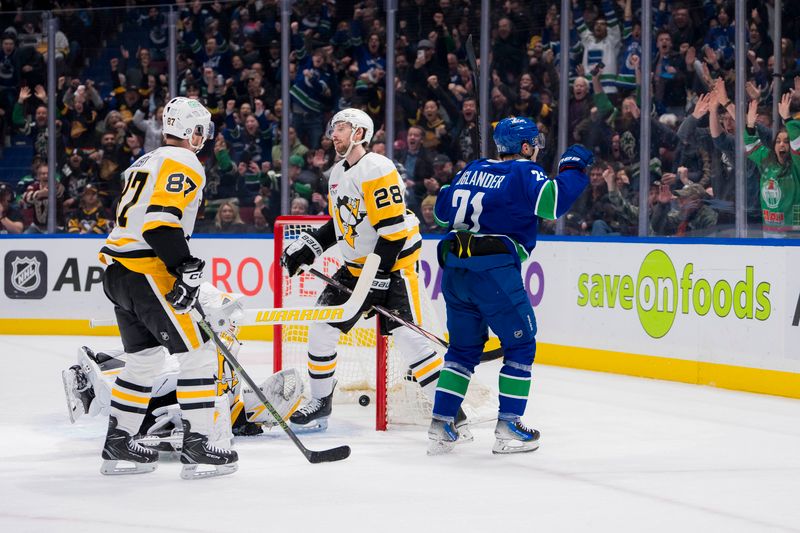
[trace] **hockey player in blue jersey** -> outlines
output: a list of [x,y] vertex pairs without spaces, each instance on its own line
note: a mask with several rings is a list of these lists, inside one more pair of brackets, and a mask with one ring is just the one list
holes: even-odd
[[443,269],[442,292],[446,303],[447,323],[451,342],[437,386],[429,435],[429,455],[435,455],[451,451],[459,437],[453,421],[465,395],[490,327],[498,336],[504,351],[504,362],[499,375],[499,409],[493,453],[530,452],[538,448],[539,432],[524,426],[520,420],[526,407],[535,352],[536,319],[521,278],[521,264],[536,245],[538,218],[555,219],[566,212],[589,182],[584,170],[593,160],[592,153],[579,144],[569,147],[560,159],[558,175],[551,179],[535,160],[545,142],[533,120],[522,118],[505,118],[497,125],[493,135],[501,160],[481,159],[471,162],[454,179],[451,186],[440,190],[434,212],[437,222],[451,231],[439,245],[438,256]]

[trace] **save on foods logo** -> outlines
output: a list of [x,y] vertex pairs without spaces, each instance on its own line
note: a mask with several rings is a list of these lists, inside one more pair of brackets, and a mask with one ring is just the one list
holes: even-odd
[[766,282],[756,282],[754,266],[746,266],[737,279],[711,281],[694,275],[694,263],[684,265],[679,278],[675,266],[669,257],[663,250],[653,250],[645,257],[640,266],[636,279],[627,274],[581,273],[578,280],[578,305],[582,307],[605,308],[620,308],[627,311],[636,310],[640,324],[646,333],[654,338],[661,338],[670,331],[678,315],[694,315],[702,317],[710,314],[723,318],[732,314],[739,319],[767,320],[771,313],[770,284]]

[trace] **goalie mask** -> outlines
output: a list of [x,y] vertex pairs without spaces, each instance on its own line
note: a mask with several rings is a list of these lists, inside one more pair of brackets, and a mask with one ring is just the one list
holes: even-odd
[[[162,129],[163,136],[170,135],[182,139],[188,140],[191,147],[197,152],[201,150],[207,140],[214,139],[214,125],[212,121],[210,112],[198,101],[183,97],[172,98],[165,106],[162,115],[163,122]],[[198,146],[192,142],[194,133],[201,136],[202,140]]]
[[[350,135],[348,147],[344,153],[337,152],[337,155],[342,158],[346,158],[350,153],[353,147],[359,144],[368,145],[373,137],[374,129],[374,125],[372,120],[367,113],[361,110],[353,108],[347,108],[335,114],[329,123],[327,128],[326,135],[329,139],[333,139],[333,133],[338,124],[349,124],[352,129]],[[364,132],[362,139],[357,141],[354,139],[358,128],[362,128]]]

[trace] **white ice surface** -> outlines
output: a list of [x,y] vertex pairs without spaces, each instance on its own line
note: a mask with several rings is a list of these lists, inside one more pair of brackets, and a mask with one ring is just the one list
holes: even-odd
[[[253,531],[266,532],[409,531],[509,532],[596,531],[677,532],[800,531],[800,401],[679,384],[535,365],[533,391],[525,421],[542,431],[542,448],[531,454],[492,456],[493,426],[475,427],[476,442],[462,445],[450,456],[426,457],[426,428],[404,427],[377,434],[373,429],[374,407],[336,406],[328,433],[301,436],[308,447],[318,449],[349,443],[352,457],[340,463],[309,465],[279,428],[265,436],[237,441],[241,469],[231,476],[189,482],[179,479],[179,463],[164,459],[154,473],[137,476],[104,477],[98,473],[106,419],[83,417],[70,426],[64,403],[60,371],[75,362],[75,349],[83,343],[99,349],[115,347],[115,338],[0,336],[0,355],[4,377],[0,393],[0,532]],[[241,352],[241,361],[258,382],[270,372],[268,343],[247,342]],[[480,367],[481,378],[495,380],[497,362]]]

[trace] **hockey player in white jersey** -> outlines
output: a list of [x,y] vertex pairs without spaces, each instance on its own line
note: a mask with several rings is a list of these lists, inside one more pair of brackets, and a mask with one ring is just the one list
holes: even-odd
[[[406,207],[404,198],[405,186],[391,160],[377,153],[368,153],[366,149],[373,135],[373,121],[364,111],[350,108],[338,112],[331,120],[327,133],[341,159],[331,168],[328,203],[331,220],[316,230],[302,233],[284,252],[282,260],[290,276],[297,275],[302,265],[310,264],[328,248],[336,243],[345,263],[332,277],[350,288],[354,287],[366,255],[374,252],[382,259],[363,310],[377,305],[391,309],[404,319],[420,324],[421,316],[419,295],[418,262],[421,246],[418,220]],[[313,324],[309,327],[308,366],[311,400],[291,415],[292,426],[302,430],[325,430],[331,413],[337,361],[337,344],[340,333],[350,331],[358,317],[343,323]],[[381,333],[392,334],[414,377],[428,396],[432,398],[443,360],[424,337],[381,316]],[[346,301],[348,295],[328,285],[317,300],[317,305],[334,305]],[[466,430],[466,417],[460,416],[460,426]]]
[[[230,446],[231,436],[253,436],[275,426],[279,423],[267,411],[254,392],[242,386],[237,375],[214,345],[207,343],[201,349],[216,351],[212,356],[218,360],[215,373],[216,389],[214,423],[210,441],[216,445]],[[84,415],[91,416],[108,415],[115,378],[126,364],[127,356],[122,349],[94,350],[83,345],[78,351],[77,363],[62,372],[69,416],[72,423]],[[138,443],[164,451],[181,450],[183,438],[182,416],[176,394],[179,367],[177,357],[166,352],[165,362],[152,384],[153,390],[144,420],[133,439]],[[236,356],[241,346],[237,338],[238,328],[236,321],[242,317],[241,294],[222,292],[205,281],[200,288],[199,298],[208,319],[230,351]],[[301,375],[297,369],[285,369],[268,377],[259,387],[284,420],[299,406],[304,389]]]
[[[189,253],[188,239],[192,234],[205,183],[204,169],[196,155],[213,135],[213,125],[209,111],[197,101],[177,96],[167,103],[163,113],[163,133],[166,145],[139,158],[124,174],[125,184],[116,214],[116,225],[100,252],[100,260],[107,265],[103,279],[104,291],[113,304],[127,360],[113,387],[108,432],[103,451],[102,474],[148,473],[156,468],[157,452],[138,445],[133,439],[147,411],[155,375],[164,365],[164,348],[177,357],[180,368],[177,383],[177,398],[183,415],[182,478],[187,479],[232,473],[236,470],[238,457],[235,451],[212,446],[209,442],[215,404],[215,350],[201,349],[209,341],[188,314],[195,304],[205,262]],[[211,470],[199,471],[198,464],[212,465]],[[132,468],[122,468],[120,460],[132,464]]]

